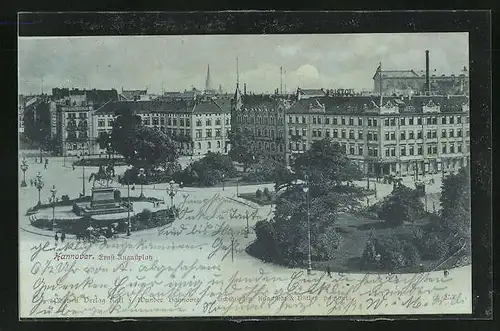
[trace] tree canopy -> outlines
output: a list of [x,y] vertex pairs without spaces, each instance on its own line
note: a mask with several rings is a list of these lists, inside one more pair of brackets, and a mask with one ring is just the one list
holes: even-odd
[[111,137],[111,143],[112,149],[123,156],[127,162],[135,167],[142,167],[148,170],[152,170],[161,165],[165,165],[169,162],[175,162],[178,157],[178,152],[174,141],[164,133],[156,129],[150,128],[143,125],[140,117],[128,111],[117,117],[113,124],[113,129]]
[[[358,172],[353,171],[353,166],[338,144],[328,139],[324,139],[313,143],[310,149],[296,158],[292,165],[292,169],[276,179],[275,188],[282,191],[276,202],[276,208],[273,219],[267,224],[260,224],[256,244],[274,250],[275,261],[293,265],[305,260],[308,250],[307,230],[308,226],[308,209],[309,211],[309,225],[311,233],[311,245],[313,259],[331,258],[339,244],[341,238],[335,227],[337,212],[345,208],[352,208],[358,206],[363,195],[360,189],[349,184],[357,178]],[[264,235],[261,233],[267,229],[273,233]],[[272,237],[273,243],[263,242]],[[304,182],[307,174],[308,182]]]
[[471,207],[470,180],[469,169],[465,166],[456,174],[449,174],[443,181],[441,191],[440,203],[442,208],[441,211],[442,226],[453,234],[464,235],[470,236],[471,220]]
[[43,148],[47,148],[50,139],[51,129],[50,104],[47,102],[41,101],[36,105],[28,109],[25,113],[23,119],[24,129],[24,133],[27,138],[32,142],[39,144]]
[[233,160],[242,164],[245,173],[251,165],[257,162],[257,157],[255,147],[254,137],[254,133],[250,129],[246,128],[233,128],[233,130],[229,133],[229,137],[231,144],[231,149],[228,154]]

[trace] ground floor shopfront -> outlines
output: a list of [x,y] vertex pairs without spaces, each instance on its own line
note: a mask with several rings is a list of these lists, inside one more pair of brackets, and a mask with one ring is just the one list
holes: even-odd
[[430,158],[422,160],[353,160],[358,166],[360,170],[374,177],[380,177],[388,175],[399,176],[415,176],[415,174],[421,175],[453,172],[458,170],[468,164],[468,157],[460,156],[459,157],[437,158]]

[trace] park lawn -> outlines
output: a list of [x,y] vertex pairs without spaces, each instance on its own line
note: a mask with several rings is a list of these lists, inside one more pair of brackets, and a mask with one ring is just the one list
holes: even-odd
[[[395,235],[399,237],[410,236],[415,227],[422,227],[428,224],[428,219],[417,220],[415,224],[406,224],[395,227],[389,226],[383,221],[345,213],[339,213],[337,223],[338,229],[341,234],[343,239],[341,244],[334,259],[326,261],[313,261],[313,268],[317,270],[326,270],[328,264],[332,272],[367,272],[366,270],[362,270],[360,266],[360,260],[366,243],[372,234],[377,237],[387,237]],[[442,269],[451,268],[456,261],[451,260],[441,266],[439,261],[421,261],[424,270]],[[397,270],[397,272],[415,272],[419,271],[414,268]]]

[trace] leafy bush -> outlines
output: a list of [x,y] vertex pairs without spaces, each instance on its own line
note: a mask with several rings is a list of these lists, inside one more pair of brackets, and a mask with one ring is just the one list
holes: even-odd
[[342,241],[342,237],[335,227],[329,227],[323,233],[319,235],[314,247],[313,255],[315,259],[322,260],[330,260],[334,258]]
[[192,163],[183,170],[176,171],[173,175],[175,182],[183,182],[184,185],[194,185],[213,186],[222,182],[223,177],[228,178],[234,177],[237,173],[237,171],[232,162],[231,158],[225,155],[209,152],[206,156],[199,160]]
[[[83,165],[93,167],[105,166],[109,164],[110,162],[108,158],[107,157],[103,157],[101,158],[86,158],[82,160],[81,159],[74,162],[75,167],[76,166],[81,166]],[[127,165],[127,164],[124,159],[119,158],[121,159],[112,159],[112,163],[116,166],[118,166]]]
[[259,257],[264,261],[268,262],[275,261],[278,257],[276,252],[275,230],[272,223],[266,220],[259,220],[255,225],[254,229],[256,234],[257,240],[251,245],[250,249],[252,253]]
[[383,200],[379,214],[379,218],[394,226],[402,225],[405,222],[412,222],[424,213],[424,206],[416,193],[416,191],[404,186],[400,186],[395,188],[391,194]]
[[435,260],[440,259],[448,255],[448,250],[449,248],[446,242],[435,233],[428,233],[420,240],[419,250],[423,260]]
[[394,236],[390,236],[386,238],[378,238],[372,237],[366,244],[361,259],[361,267],[368,269],[379,269],[395,271],[407,267],[416,267],[419,261],[420,257],[418,249],[410,242],[403,241]]
[[143,211],[138,215],[140,215],[139,218],[142,222],[147,223],[151,220],[152,216],[152,214],[151,210],[147,209],[143,209]]
[[174,179],[173,173],[180,170],[180,165],[176,163],[170,165],[164,170],[154,170],[146,171],[143,180],[139,175],[139,168],[134,167],[126,170],[122,176],[119,176],[118,181],[120,184],[127,185],[127,179],[129,180],[129,184],[144,184],[163,183],[167,183]]
[[70,201],[69,195],[66,194],[61,196],[61,201],[66,203]]
[[260,199],[262,198],[262,194],[263,194],[261,190],[259,189],[258,188],[255,194],[256,198]]
[[77,214],[75,215],[80,215],[80,213],[81,211],[79,206],[75,203],[73,203],[72,209],[73,213]]
[[121,199],[121,191],[119,190],[114,190],[114,197],[115,201],[120,201]]
[[263,192],[264,196],[269,200],[271,199],[271,194],[268,188],[266,187]]

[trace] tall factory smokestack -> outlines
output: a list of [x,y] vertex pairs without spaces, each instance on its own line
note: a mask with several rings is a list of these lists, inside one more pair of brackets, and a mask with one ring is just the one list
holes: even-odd
[[428,96],[430,93],[430,85],[429,68],[429,51],[427,50],[425,51],[426,55],[426,75],[425,88],[425,92]]

